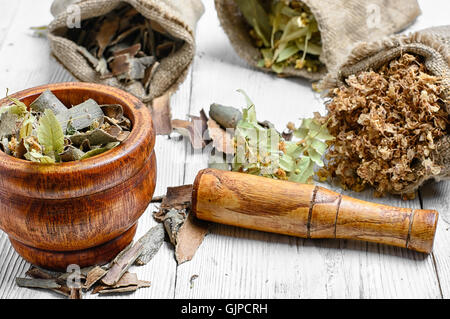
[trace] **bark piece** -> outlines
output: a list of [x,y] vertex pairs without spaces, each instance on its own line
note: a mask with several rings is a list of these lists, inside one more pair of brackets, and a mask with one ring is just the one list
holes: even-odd
[[81,290],[80,288],[71,288],[70,291],[69,299],[82,299],[82,295]]
[[108,271],[98,266],[97,266],[91,270],[87,275],[86,281],[83,287],[83,289],[88,290],[90,290],[94,284],[95,284],[106,275],[107,272]]
[[192,195],[192,185],[184,185],[177,187],[169,187],[165,196],[162,201],[159,211],[153,215],[155,219],[162,222],[171,242],[175,247],[175,256],[178,263],[182,263],[186,261],[191,260],[202,241],[208,230],[208,224],[198,220],[191,216],[190,211]]
[[[39,268],[32,266],[26,273],[26,275],[35,279],[42,279],[57,280],[57,278],[62,274],[58,273],[51,273],[47,271],[45,271]],[[63,295],[67,297],[70,295],[70,289],[59,280],[60,281],[56,281],[60,284],[61,287],[56,289],[51,290],[55,292]]]
[[165,229],[170,239],[171,243],[175,246],[177,246],[177,241],[179,230],[186,220],[187,214],[185,209],[179,210],[171,208],[164,216],[164,221],[163,221]]
[[46,279],[26,278],[16,278],[16,282],[19,287],[34,288],[51,289],[49,290],[57,289],[61,288],[61,285],[56,282],[56,279]]
[[155,130],[157,135],[169,135],[172,131],[171,119],[170,98],[170,94],[166,94],[162,96],[153,100],[151,107],[152,119]]
[[145,265],[154,257],[161,247],[164,240],[164,230],[163,225],[159,224],[151,228],[139,241],[142,241],[144,248],[140,256],[136,260],[134,264],[140,266]]
[[16,123],[18,119],[18,115],[14,114],[7,112],[6,112],[1,114],[0,119],[0,136],[1,138],[13,135],[15,133],[16,129]]
[[181,227],[177,235],[177,244],[175,248],[175,256],[178,264],[181,264],[192,259],[202,242],[204,238],[208,232],[208,228],[209,224],[203,221],[196,219],[193,214],[189,214],[183,225]]
[[[151,82],[154,76],[154,75],[160,66],[160,62],[156,61],[156,62],[146,69],[145,74],[143,81],[145,92],[148,92],[150,87]],[[168,92],[165,93],[168,94]]]
[[185,209],[190,207],[192,196],[192,185],[182,185],[184,186],[172,187],[168,187],[166,194],[162,200],[160,210],[154,214],[154,218],[161,223],[164,219],[164,215],[172,208],[179,210]]
[[120,20],[121,19],[117,16],[111,19],[105,19],[101,25],[100,29],[97,34],[96,37],[96,41],[98,46],[97,57],[99,58],[103,56],[104,51],[108,45],[109,45],[117,31],[118,31]]
[[113,53],[114,56],[118,56],[122,55],[127,54],[132,57],[136,56],[136,54],[140,51],[141,47],[141,43],[137,43],[133,45],[119,50],[115,50]]
[[63,112],[60,113],[56,116],[64,132],[66,132],[69,121],[72,128],[76,130],[80,130],[88,127],[92,125],[96,121],[101,122],[104,115],[102,110],[98,104],[92,99],[88,99],[88,100]]
[[40,112],[44,112],[46,108],[47,109],[51,109],[55,115],[67,111],[67,107],[49,90],[46,90],[35,100],[29,105],[30,108],[35,111]]
[[139,280],[136,274],[132,273],[126,272],[115,285],[111,286],[105,285],[99,285],[95,287],[92,293],[95,294],[97,293],[104,294],[118,293],[131,292],[135,291],[140,288],[145,287],[149,287],[151,283]]

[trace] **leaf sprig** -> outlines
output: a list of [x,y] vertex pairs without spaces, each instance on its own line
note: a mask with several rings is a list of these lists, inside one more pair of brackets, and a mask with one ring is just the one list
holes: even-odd
[[245,96],[248,108],[244,108],[242,120],[237,125],[234,138],[235,154],[232,165],[232,170],[271,178],[287,180],[300,183],[306,183],[310,182],[313,175],[315,166],[323,167],[324,165],[322,158],[328,148],[327,142],[335,138],[328,133],[327,124],[320,124],[316,118],[304,119],[300,127],[292,132],[297,141],[287,141],[272,127],[267,127],[260,124],[257,120],[255,106],[248,96],[241,90],[238,91]]

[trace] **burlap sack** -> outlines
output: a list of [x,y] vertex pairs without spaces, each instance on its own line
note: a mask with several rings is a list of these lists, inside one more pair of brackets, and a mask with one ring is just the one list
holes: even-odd
[[[322,39],[323,52],[319,60],[326,66],[315,73],[310,73],[303,69],[299,70],[292,67],[286,68],[282,74],[289,76],[296,76],[316,80],[321,79],[332,67],[337,65],[348,55],[354,44],[360,41],[374,40],[399,31],[411,24],[420,13],[420,9],[416,0],[397,0],[393,1],[377,0],[302,0],[311,10],[317,20]],[[271,71],[270,69],[257,67],[257,62],[262,58],[259,50],[253,46],[247,23],[233,0],[215,0],[216,9],[221,24],[237,54],[251,65],[265,71]]]
[[[343,85],[346,78],[361,71],[375,70],[406,52],[412,53],[421,56],[425,59],[425,65],[430,73],[441,78],[444,86],[444,91],[442,95],[447,111],[450,115],[450,26],[443,26],[423,30],[409,35],[403,35],[393,36],[377,41],[369,43],[361,43],[356,46],[347,59],[328,74],[321,83],[320,87],[325,90],[329,90]],[[432,161],[436,164],[442,167],[440,174],[436,175],[429,174],[412,183],[406,188],[398,193],[411,193],[421,186],[425,181],[430,179],[441,180],[450,178],[450,136],[448,135],[436,143],[436,150],[432,156]]]
[[74,14],[60,8],[51,10],[59,13],[49,26],[49,39],[52,52],[57,59],[80,81],[93,82],[114,86],[126,90],[139,98],[144,102],[148,102],[166,93],[175,91],[179,85],[184,80],[195,53],[195,30],[197,22],[204,12],[204,8],[201,0],[183,0],[181,5],[180,0],[80,0],[78,1],[71,1],[67,3],[75,2],[80,9],[81,20],[102,16],[113,10],[120,4],[127,3],[132,6],[146,18],[156,21],[172,36],[184,41],[184,45],[177,52],[162,60],[153,78],[149,90],[149,94],[146,93],[141,83],[137,81],[130,85],[126,85],[115,78],[101,79],[99,75],[82,55],[78,52],[76,43],[62,36],[67,27],[67,22],[69,15]]

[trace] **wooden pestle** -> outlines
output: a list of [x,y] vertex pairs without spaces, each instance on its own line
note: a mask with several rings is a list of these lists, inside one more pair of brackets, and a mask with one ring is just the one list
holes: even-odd
[[334,238],[362,240],[402,247],[425,253],[431,253],[438,219],[438,212],[433,210],[414,209],[393,207],[359,200],[316,186],[271,179],[247,174],[210,169],[206,169],[199,172],[193,185],[192,211],[199,219],[246,228],[306,238]]

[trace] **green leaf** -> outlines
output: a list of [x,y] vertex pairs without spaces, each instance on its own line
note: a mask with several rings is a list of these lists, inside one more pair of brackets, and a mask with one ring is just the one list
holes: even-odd
[[20,138],[23,139],[31,135],[32,134],[33,126],[35,119],[35,117],[30,113],[29,112],[27,116],[22,122],[21,127],[19,133]]
[[274,63],[271,68],[272,70],[278,74],[281,74],[284,70],[284,65],[281,63]]
[[279,162],[280,168],[287,172],[291,172],[294,171],[295,167],[295,160],[290,156],[286,154],[283,154],[280,159]]
[[[255,106],[254,104],[244,90],[240,89],[237,90],[237,91],[242,94],[245,98],[247,104],[247,108],[250,108]],[[256,119],[256,113],[253,111],[255,115],[255,121]]]
[[294,136],[300,139],[304,139],[308,136],[309,130],[310,129],[300,127],[293,132]]
[[323,155],[328,147],[328,145],[320,140],[316,138],[314,139],[313,139],[310,145],[316,152]]
[[37,130],[37,135],[39,143],[44,147],[44,154],[49,155],[53,155],[56,153],[61,153],[64,148],[64,136],[62,128],[52,110],[46,109],[43,116],[41,116]]
[[269,40],[271,35],[272,29],[269,17],[265,10],[262,6],[258,0],[234,0],[243,15],[248,23],[254,28],[258,35],[264,43],[265,46],[269,46]]
[[318,166],[323,167],[324,165],[323,161],[322,160],[322,155],[318,153],[318,152],[313,149],[310,149],[308,150],[309,156],[313,162],[317,164]]
[[298,48],[294,45],[289,45],[280,52],[277,59],[276,63],[282,62],[286,60],[298,52]]
[[102,147],[95,149],[89,151],[84,154],[80,159],[81,160],[83,160],[103,153],[119,145],[121,143],[119,142],[112,142],[107,144],[103,147]]
[[286,153],[290,156],[294,158],[298,158],[299,157],[304,153],[305,149],[306,148],[302,145],[297,145],[297,143],[293,142],[286,142]]
[[51,157],[41,154],[34,150],[30,150],[32,151],[26,153],[24,156],[27,159],[34,162],[39,162],[45,164],[54,164],[55,162],[55,160]]
[[300,183],[307,183],[310,177],[313,176],[314,172],[314,163],[311,159],[307,157],[304,157],[300,159],[298,164],[294,173],[289,176],[289,180],[292,181]]

